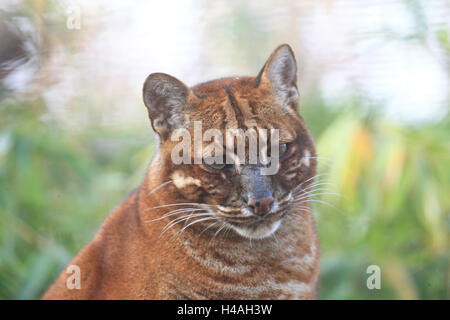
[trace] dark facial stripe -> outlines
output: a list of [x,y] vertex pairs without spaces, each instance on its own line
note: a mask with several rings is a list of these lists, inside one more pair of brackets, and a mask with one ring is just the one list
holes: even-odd
[[250,100],[248,104],[250,110],[249,110],[251,114],[251,115],[253,118],[256,113],[256,107],[254,102],[250,102]]
[[231,92],[230,88],[227,86],[223,86],[223,88],[227,94],[228,98],[233,109],[235,114],[237,123],[239,128],[244,128],[244,118],[241,110],[239,107],[235,98]]
[[198,98],[201,99],[205,99],[203,98],[207,97],[199,94],[194,90],[192,90],[193,94]]
[[262,75],[266,66],[267,62],[266,63],[263,67],[258,74],[255,79],[255,81],[254,88],[258,88],[260,84]]

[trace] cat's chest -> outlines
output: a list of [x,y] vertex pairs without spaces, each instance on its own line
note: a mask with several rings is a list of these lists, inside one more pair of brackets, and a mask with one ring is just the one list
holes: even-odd
[[191,299],[198,300],[205,299],[212,300],[210,299],[220,300],[227,299],[242,300],[281,299],[310,299],[314,297],[315,291],[315,284],[293,280],[286,282],[279,282],[271,280],[251,284],[247,283],[222,284],[206,285],[197,283],[186,286],[186,283],[176,285],[171,288],[160,298],[165,299]]
[[314,275],[317,265],[315,247],[313,243],[310,249],[303,253],[281,252],[266,252],[265,256],[257,252],[247,252],[247,257],[236,256],[222,252],[199,253],[194,251],[190,252],[190,273],[181,275],[177,275],[172,279],[169,290],[167,290],[168,298],[175,299],[307,299],[313,297],[316,285]]

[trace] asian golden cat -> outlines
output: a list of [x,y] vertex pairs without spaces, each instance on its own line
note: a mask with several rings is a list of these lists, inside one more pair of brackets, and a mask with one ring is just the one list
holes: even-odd
[[[316,163],[314,143],[298,110],[297,67],[292,49],[287,45],[281,45],[272,54],[256,77],[237,77],[218,79],[189,88],[176,78],[162,73],[148,75],[143,88],[143,98],[153,129],[157,133],[160,143],[142,184],[129,195],[106,219],[98,234],[69,264],[80,268],[79,289],[66,286],[69,275],[64,271],[44,295],[45,299],[315,299],[319,270],[319,252],[318,237],[310,207],[309,196],[315,187]],[[221,133],[229,129],[279,130],[277,169],[275,174],[263,174],[261,170],[269,165],[260,161],[254,163],[209,161],[173,163],[173,150],[179,142],[171,136],[180,127],[194,136],[194,122],[201,123],[203,130],[214,129]],[[224,146],[226,154],[235,152],[234,148],[227,148],[227,141]],[[193,160],[196,151],[187,153],[187,160]],[[245,154],[252,146],[245,142]],[[209,143],[201,142],[205,148]]]

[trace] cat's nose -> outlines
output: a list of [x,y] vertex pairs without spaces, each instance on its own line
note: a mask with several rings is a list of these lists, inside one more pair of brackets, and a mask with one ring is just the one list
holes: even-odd
[[248,206],[252,209],[254,214],[259,215],[264,215],[268,213],[271,209],[274,199],[271,197],[266,197],[266,198],[254,200],[249,200],[248,202]]

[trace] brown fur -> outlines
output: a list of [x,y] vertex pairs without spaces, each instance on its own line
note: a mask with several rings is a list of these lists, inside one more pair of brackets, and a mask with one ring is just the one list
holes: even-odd
[[[307,202],[300,204],[289,202],[275,235],[259,239],[249,239],[240,235],[228,226],[222,230],[212,224],[215,220],[197,223],[178,233],[187,223],[177,223],[161,236],[162,229],[179,215],[175,214],[164,219],[156,220],[172,210],[183,207],[160,207],[168,204],[196,202],[235,208],[243,205],[240,197],[239,174],[233,171],[215,173],[202,164],[173,164],[169,155],[175,143],[167,139],[170,128],[155,120],[151,107],[147,105],[154,130],[161,136],[161,144],[141,185],[108,216],[97,235],[70,263],[81,268],[81,290],[66,288],[67,273],[63,272],[46,293],[43,299],[308,299],[315,298],[319,267],[319,245],[315,225]],[[189,89],[176,81],[179,98],[186,106],[182,113],[189,121],[203,120],[203,128],[279,128],[282,142],[291,142],[292,146],[286,159],[282,159],[279,172],[269,180],[275,198],[279,199],[298,185],[307,188],[312,184],[316,169],[314,144],[302,119],[297,112],[297,97],[286,93],[283,86],[275,89],[277,78],[270,76],[270,67],[282,50],[285,55],[293,52],[285,44],[276,50],[257,77],[227,78],[204,83]],[[219,211],[216,215],[230,221],[239,221],[240,215],[226,215]],[[170,84],[177,79],[159,74],[148,77],[164,77]],[[175,183],[162,184],[173,178]],[[288,170],[297,165],[298,169]]]

